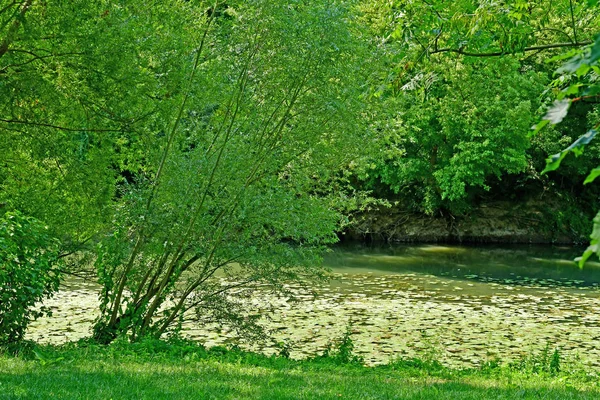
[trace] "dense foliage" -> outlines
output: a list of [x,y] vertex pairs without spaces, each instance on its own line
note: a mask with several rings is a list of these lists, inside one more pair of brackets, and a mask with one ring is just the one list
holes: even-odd
[[[557,99],[540,122],[534,127],[538,132],[550,123],[555,124],[562,122],[567,115],[570,107],[588,99],[596,99],[600,94],[600,37],[599,33],[591,45],[559,58],[563,59],[569,57],[571,58],[557,70],[560,75],[555,84],[563,90],[557,95]],[[590,151],[597,153],[597,147],[590,144],[597,134],[600,124],[600,120],[596,114],[593,126],[565,149],[553,155],[547,159],[547,164],[544,172],[555,171],[570,152],[580,157],[586,148]],[[600,211],[594,219],[594,226],[591,236],[591,243],[580,259],[579,263],[580,268],[590,256],[595,254],[600,256]],[[592,183],[600,174],[600,167],[595,167],[586,177],[584,184]]]
[[[352,139],[351,110],[358,95],[349,78],[356,70],[356,50],[343,17],[344,9],[338,4],[288,6],[257,2],[225,10],[226,18],[199,14],[194,26],[204,32],[200,42],[187,50],[194,58],[186,88],[181,97],[174,121],[166,127],[155,175],[125,191],[116,213],[114,231],[102,241],[97,262],[98,272],[105,289],[101,305],[102,316],[96,327],[96,338],[109,341],[118,332],[132,332],[133,337],[162,334],[189,310],[201,320],[232,321],[239,328],[251,328],[253,323],[238,312],[241,302],[252,288],[266,284],[279,289],[283,280],[320,276],[315,250],[336,240],[334,233],[339,216],[331,207],[327,193],[313,194],[330,174],[333,166],[343,164]],[[226,281],[214,277],[223,273]]]
[[[56,288],[56,277],[49,273],[58,253],[92,255],[95,273],[103,288],[94,337],[107,343],[124,334],[133,339],[163,335],[184,319],[227,322],[243,330],[260,333],[254,321],[246,316],[244,298],[259,285],[285,294],[285,281],[323,278],[318,258],[365,193],[422,213],[465,214],[488,196],[511,197],[549,193],[561,207],[573,198],[577,214],[598,199],[598,189],[582,188],[583,177],[600,162],[597,144],[590,144],[580,160],[565,159],[563,167],[551,175],[540,175],[547,153],[555,154],[597,123],[598,40],[593,41],[600,20],[593,1],[514,0],[503,2],[373,0],[304,2],[240,1],[72,1],[68,5],[32,0],[5,1],[0,8],[0,205],[32,227],[31,242],[9,242],[10,254],[30,254],[50,278],[41,280],[44,294]],[[545,130],[529,131],[540,112],[558,97],[546,121],[563,123]],[[24,272],[13,256],[2,271],[5,280]],[[557,80],[552,74],[570,48],[574,52]],[[30,319],[30,302],[22,309],[22,322]],[[555,226],[569,229],[557,213]],[[38,219],[49,229],[39,230]]]
[[337,241],[335,234],[346,198],[332,189],[344,184],[339,169],[350,162],[359,146],[361,72],[367,63],[366,48],[345,2],[271,4],[267,1],[241,2],[173,2],[75,2],[68,9],[56,4],[25,1],[10,3],[2,12],[6,49],[0,53],[3,99],[0,122],[3,128],[0,201],[9,207],[48,222],[50,233],[61,240],[63,252],[94,251],[97,276],[103,287],[95,338],[108,343],[119,334],[159,336],[185,316],[194,315],[201,320],[229,321],[244,329],[256,326],[243,316],[241,299],[258,284],[282,290],[284,280],[320,278],[323,273],[318,261],[324,245]]
[[57,267],[59,246],[57,241],[49,235],[48,227],[34,218],[24,216],[18,212],[6,212],[0,220],[0,346],[17,342],[22,339],[29,322],[44,314],[47,310],[34,308],[35,304],[52,295],[58,288],[60,277],[60,273]]
[[449,3],[440,1],[373,1],[361,3],[363,22],[370,27],[382,64],[372,95],[380,105],[370,114],[375,144],[373,152],[355,167],[360,187],[371,189],[376,195],[397,201],[404,209],[434,214],[441,212],[462,215],[488,198],[514,200],[551,194],[549,210],[557,216],[553,198],[578,204],[575,209],[588,209],[598,193],[596,188],[583,188],[581,182],[590,166],[600,162],[596,147],[586,154],[585,159],[569,160],[565,168],[549,176],[541,175],[547,154],[556,152],[572,141],[596,119],[598,108],[592,97],[576,105],[563,125],[532,134],[529,128],[537,121],[539,115],[568,81],[554,81],[552,74],[561,61],[552,57],[591,43],[599,22],[597,12],[580,2],[519,1],[474,3],[467,1]]
[[470,195],[477,193],[477,187],[489,191],[491,178],[501,179],[504,175],[524,172],[529,166],[528,150],[530,145],[527,129],[535,122],[535,111],[540,104],[537,94],[543,90],[545,80],[544,75],[531,70],[523,72],[515,59],[501,59],[491,63],[475,60],[444,60],[430,68],[429,73],[416,75],[395,94],[384,100],[394,111],[381,122],[380,146],[383,150],[370,170],[366,170],[363,176],[389,186],[392,191],[413,200],[412,208],[431,213],[443,207],[458,212],[468,207]]

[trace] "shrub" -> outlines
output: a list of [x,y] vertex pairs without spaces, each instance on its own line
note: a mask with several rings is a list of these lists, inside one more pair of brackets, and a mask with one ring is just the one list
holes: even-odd
[[28,323],[45,314],[50,314],[46,308],[35,308],[35,304],[58,290],[60,275],[58,268],[59,260],[59,242],[48,234],[48,228],[42,223],[34,218],[25,216],[18,212],[7,212],[0,219],[0,346],[19,342],[23,337]]

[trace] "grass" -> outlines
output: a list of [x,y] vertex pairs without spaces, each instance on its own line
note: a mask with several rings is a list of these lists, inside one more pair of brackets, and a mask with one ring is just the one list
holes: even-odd
[[575,399],[600,399],[600,384],[597,374],[575,369],[559,371],[549,368],[547,362],[557,362],[544,354],[511,365],[490,364],[478,369],[460,370],[447,368],[434,361],[412,360],[399,360],[386,366],[364,367],[354,359],[333,350],[328,356],[305,361],[296,361],[281,357],[268,357],[233,349],[216,348],[207,350],[199,345],[187,342],[170,343],[154,341],[131,344],[119,341],[109,346],[100,346],[84,342],[59,346],[39,346],[31,343],[19,348],[19,355],[0,354],[0,399],[276,399]]

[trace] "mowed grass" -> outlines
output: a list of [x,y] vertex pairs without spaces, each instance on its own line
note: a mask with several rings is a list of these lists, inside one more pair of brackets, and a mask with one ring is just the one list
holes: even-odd
[[270,357],[234,350],[219,349],[207,350],[198,345],[182,342],[172,344],[154,341],[137,344],[117,343],[110,346],[100,346],[83,343],[58,347],[30,345],[22,349],[18,357],[5,353],[0,356],[0,399],[266,399],[600,399],[600,386],[598,375],[582,369],[549,373],[538,360],[521,363],[519,367],[492,365],[482,369],[459,370],[445,368],[437,363],[406,360],[379,367],[365,367],[357,363],[347,363],[335,356],[305,361],[295,361],[280,357]]

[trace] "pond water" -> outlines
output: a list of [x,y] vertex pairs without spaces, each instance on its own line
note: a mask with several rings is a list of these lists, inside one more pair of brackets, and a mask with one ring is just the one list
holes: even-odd
[[[292,357],[300,358],[320,353],[330,342],[340,338],[348,327],[357,352],[371,365],[386,362],[395,357],[432,357],[452,366],[475,366],[489,360],[500,359],[505,362],[538,353],[545,347],[559,348],[563,356],[600,369],[600,263],[588,262],[582,270],[572,261],[583,250],[573,248],[517,246],[512,247],[409,245],[382,248],[356,247],[337,247],[326,257],[325,262],[332,270],[332,280],[316,290],[316,298],[296,284],[289,287],[302,301],[294,304],[283,298],[271,298],[265,293],[248,300],[254,310],[264,309],[266,300],[275,303],[275,312],[263,322],[273,333],[274,340],[288,343]],[[95,313],[98,287],[89,282],[70,281],[58,295],[47,303],[54,311],[53,316],[34,322],[28,332],[28,338],[44,342],[62,342],[88,336]],[[182,334],[210,345],[238,344],[235,333],[219,325],[199,327],[189,324]],[[242,347],[270,354],[277,351],[273,343],[251,344],[240,343]]]

